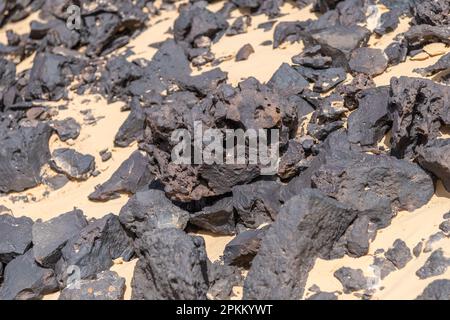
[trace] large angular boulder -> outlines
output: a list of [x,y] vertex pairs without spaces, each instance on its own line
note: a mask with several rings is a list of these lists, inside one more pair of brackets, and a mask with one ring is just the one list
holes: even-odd
[[440,280],[435,280],[428,285],[424,290],[421,295],[420,295],[415,299],[418,300],[450,300],[450,280],[446,279],[438,279]]
[[8,214],[0,215],[0,263],[8,263],[16,257],[23,254],[31,247],[32,237],[32,231],[33,221],[29,218],[26,217],[16,218]]
[[184,231],[172,228],[173,229],[159,229],[145,233],[142,237],[138,238],[136,244],[138,251],[139,260],[135,268],[134,275],[132,282],[132,299],[139,300],[161,300],[165,299],[176,300],[201,300],[206,299],[208,289],[207,268],[207,259],[204,242],[203,238],[187,235]]
[[224,235],[232,235],[236,233],[236,224],[234,212],[233,201],[233,197],[227,197],[217,201],[217,202],[210,206],[205,207],[199,212],[190,215],[189,223],[194,225],[200,228],[211,232],[215,234]]
[[421,146],[416,149],[418,156],[417,160],[421,167],[428,171],[432,173],[441,180],[446,190],[450,192],[450,139],[442,140],[436,139],[423,146]]
[[324,195],[319,190],[306,189],[298,195],[294,197],[285,204],[276,220],[268,231],[254,260],[244,285],[244,299],[300,299],[303,294],[307,276],[318,256],[325,255],[330,252],[334,244],[345,232],[357,215],[356,211]]
[[123,228],[119,221],[118,217],[113,214],[109,214],[102,218],[91,222],[75,236],[69,240],[61,251],[61,259],[57,262],[55,270],[57,273],[60,286],[64,287],[67,279],[76,266],[79,272],[80,279],[89,279],[101,272],[109,269],[113,264],[113,260],[122,257],[127,260],[133,256],[132,240]]
[[437,84],[431,80],[416,78],[401,77],[391,79],[391,90],[389,112],[390,116],[393,121],[392,134],[392,144],[391,153],[395,156],[401,158],[413,159],[416,154],[416,147],[427,143],[428,141],[433,140],[439,136],[441,126],[450,124],[450,87]]
[[34,257],[39,264],[45,267],[53,268],[60,258],[62,249],[71,238],[79,234],[82,229],[88,225],[87,221],[81,210],[76,209],[72,211],[65,213],[46,222],[36,221],[32,229],[32,237]]
[[6,266],[4,273],[4,281],[0,288],[0,300],[35,300],[40,299],[45,295],[57,291],[58,287],[55,275],[53,270],[43,268],[35,262],[34,257],[33,248],[23,255],[17,257]]

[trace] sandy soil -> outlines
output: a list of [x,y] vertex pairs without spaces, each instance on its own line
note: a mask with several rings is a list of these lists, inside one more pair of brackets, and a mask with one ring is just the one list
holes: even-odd
[[[65,110],[59,110],[58,119],[72,117],[83,124],[83,115],[79,112],[90,108],[97,119],[97,125],[83,125],[80,137],[75,141],[61,142],[55,135],[51,140],[51,149],[69,145],[79,151],[96,156],[96,162],[101,174],[82,183],[70,182],[61,189],[48,193],[46,187],[38,187],[25,192],[0,198],[0,204],[12,209],[14,215],[46,220],[77,207],[83,210],[86,216],[99,218],[111,212],[117,214],[128,199],[126,195],[118,199],[104,203],[93,203],[86,198],[97,184],[102,184],[137,147],[133,146],[126,148],[114,148],[113,139],[120,126],[127,117],[127,113],[120,111],[121,103],[107,104],[105,100],[99,96],[93,95],[78,96],[74,95]],[[438,226],[443,220],[442,215],[450,210],[450,194],[439,184],[435,196],[427,205],[413,212],[400,212],[388,228],[380,231],[371,246],[369,255],[359,259],[346,258],[332,261],[318,260],[309,278],[307,288],[316,283],[323,290],[330,291],[341,290],[341,285],[333,276],[333,272],[342,266],[360,268],[369,275],[374,252],[379,248],[388,249],[397,238],[402,238],[411,249],[420,241],[427,238],[438,231]],[[230,82],[235,84],[244,78],[252,76],[263,82],[267,81],[283,62],[290,62],[292,56],[301,52],[303,46],[299,43],[285,45],[273,51],[272,46],[260,45],[267,40],[272,40],[274,30],[267,32],[256,28],[259,23],[267,21],[265,16],[252,17],[252,24],[248,33],[231,37],[223,37],[212,49],[217,57],[230,57],[219,66],[228,73]],[[378,285],[383,288],[375,294],[375,299],[411,299],[416,297],[433,278],[421,280],[414,276],[415,271],[422,266],[429,254],[423,254],[411,262],[403,269],[393,273]],[[163,12],[163,14],[151,21],[147,30],[130,42],[129,46],[135,53],[129,59],[140,58],[151,59],[156,50],[148,45],[162,41],[171,36],[166,32],[173,24],[177,12]],[[404,63],[389,69],[386,73],[375,78],[377,85],[388,85],[392,76],[419,76],[411,71],[415,68],[427,66],[438,60],[441,54],[421,61],[408,60]],[[205,238],[207,253],[211,260],[218,260],[231,237],[219,237],[204,233],[199,233]],[[314,17],[307,8],[302,10],[294,9],[290,4],[286,4],[283,9],[284,15],[276,20],[281,21],[305,20]],[[131,296],[130,284],[136,260],[122,264],[119,260],[112,269],[127,279],[126,299]],[[383,49],[391,42],[396,33],[408,30],[408,20],[404,18],[396,32],[380,38],[372,37],[370,41],[371,46]],[[246,61],[235,63],[234,56],[241,47],[249,42],[254,48],[256,52]],[[30,21],[37,18],[35,14],[27,19],[13,26],[15,31],[21,33],[27,32]],[[102,163],[98,153],[107,147],[113,154],[111,161]],[[18,65],[18,71],[29,69],[33,56]],[[450,255],[450,238],[438,244]],[[11,196],[24,196],[28,196],[29,202],[13,201]],[[0,29],[0,41],[5,42],[5,29]],[[198,73],[213,68],[211,65],[193,72]],[[356,297],[349,295],[343,295],[339,298],[351,299]],[[53,294],[46,299],[56,299],[59,294]],[[236,288],[235,292],[240,297],[242,288]],[[210,6],[215,10],[220,9],[220,4]],[[441,48],[442,53],[450,51],[448,48]],[[450,269],[443,277],[450,278]]]

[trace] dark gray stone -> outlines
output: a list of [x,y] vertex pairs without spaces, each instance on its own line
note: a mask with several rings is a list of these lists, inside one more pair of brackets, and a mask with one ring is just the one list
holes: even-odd
[[230,265],[234,265],[242,267],[247,268],[251,266],[252,261],[258,252],[261,245],[262,240],[266,234],[267,228],[261,229],[244,231],[240,233],[232,240],[225,246],[223,257],[226,264]]
[[233,201],[233,197],[227,197],[219,200],[212,205],[204,208],[199,212],[190,215],[189,222],[194,225],[200,228],[211,232],[215,234],[224,235],[232,235],[236,233],[236,225],[234,213]]
[[141,237],[137,239],[136,247],[139,260],[135,268],[132,284],[132,299],[137,300],[202,300],[206,299],[208,289],[207,268],[207,257],[203,238],[199,237],[189,236],[183,230],[173,229],[157,229],[146,233]]
[[80,134],[81,128],[81,126],[74,118],[70,117],[69,118],[62,120],[53,121],[52,125],[61,141],[66,141],[70,139],[77,139]]
[[347,229],[357,216],[357,212],[332,199],[325,196],[317,190],[305,189],[299,195],[292,198],[285,204],[276,220],[268,231],[262,242],[261,247],[252,264],[244,285],[244,299],[298,299],[302,297],[307,276],[319,254],[326,255],[330,252],[335,242],[340,239]]
[[240,220],[249,228],[256,228],[265,223],[270,223],[275,219],[278,214],[281,204],[279,200],[279,194],[281,186],[279,183],[271,181],[260,181],[253,183],[244,185],[240,185],[233,187],[233,204]]
[[184,229],[188,223],[189,217],[189,213],[174,205],[165,195],[163,191],[157,190],[138,191],[127,203],[121,210],[119,216],[120,221],[125,228],[132,234],[139,238],[147,231],[151,232],[156,229],[173,228]]
[[51,166],[56,172],[64,174],[70,179],[72,179],[80,181],[87,180],[95,169],[95,158],[91,155],[84,155],[72,149],[64,148],[56,149],[52,154],[52,159],[50,163]]
[[388,61],[384,54],[382,50],[364,47],[362,48],[357,48],[351,53],[351,57],[349,61],[349,66],[351,70],[355,73],[363,73],[372,76],[376,76],[382,74],[386,69],[388,65]]
[[360,257],[364,256],[368,253],[369,249],[369,224],[370,220],[367,216],[363,216],[355,220],[346,235],[347,245],[347,250],[350,255],[356,257]]
[[89,280],[77,280],[62,290],[59,297],[59,300],[123,300],[126,287],[124,278],[118,276],[117,272],[105,271],[98,274],[95,279]]
[[236,59],[235,59],[237,62],[242,61],[248,60],[249,56],[255,52],[254,48],[249,44],[247,44],[240,48],[236,54]]
[[32,237],[34,257],[39,264],[45,267],[53,267],[60,258],[62,248],[66,245],[67,241],[78,234],[88,223],[81,210],[75,210],[63,214],[48,221],[44,222],[38,220],[34,224],[32,230]]
[[438,249],[432,253],[423,266],[418,270],[417,269],[416,275],[421,279],[425,279],[443,274],[446,272],[447,268],[450,264],[450,259],[445,257],[442,249]]
[[420,165],[425,169],[432,173],[441,180],[446,190],[450,192],[450,139],[442,140],[436,139],[423,146],[416,147],[417,156],[418,154],[417,160]]
[[396,239],[392,247],[385,252],[385,257],[390,261],[399,269],[401,269],[405,267],[408,262],[412,260],[412,257],[410,249],[407,246],[405,242],[400,239]]
[[125,193],[134,194],[141,188],[150,184],[154,180],[154,176],[151,172],[148,157],[147,155],[143,155],[140,151],[136,151],[131,154],[129,158],[121,164],[121,165],[107,181],[101,185],[97,187],[95,191],[89,195],[89,199],[93,201],[107,201],[119,197],[121,193]]
[[309,84],[303,76],[293,68],[286,63],[283,63],[272,76],[267,85],[277,91],[283,96],[287,97],[301,93],[305,88],[309,87]]
[[33,221],[29,218],[26,217],[16,218],[9,214],[0,215],[0,263],[8,263],[16,257],[23,254],[31,247],[32,237],[32,231]]
[[49,140],[53,130],[49,125],[43,123],[39,123],[35,126],[19,127],[14,129],[0,128],[0,175],[2,178],[0,181],[0,192],[8,193],[12,191],[16,192],[20,192],[38,185],[41,183],[41,168],[50,160]]
[[64,287],[69,276],[70,277],[74,267],[78,268],[80,279],[89,279],[95,277],[95,275],[110,268],[113,264],[113,260],[122,257],[127,260],[132,257],[134,251],[132,239],[126,232],[121,225],[117,216],[110,214],[98,220],[92,221],[75,236],[69,240],[61,251],[61,259],[57,262],[55,270],[56,271],[60,287]]
[[446,279],[438,279],[440,280],[435,280],[428,285],[424,290],[421,295],[420,295],[415,299],[418,300],[446,300],[446,301],[450,300],[450,280]]

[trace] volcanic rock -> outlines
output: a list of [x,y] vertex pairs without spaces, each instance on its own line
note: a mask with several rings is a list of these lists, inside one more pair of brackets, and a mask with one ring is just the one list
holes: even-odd
[[61,251],[66,244],[68,240],[77,235],[88,223],[81,210],[75,210],[63,214],[48,221],[44,222],[38,220],[34,224],[32,230],[32,237],[34,257],[39,264],[45,267],[53,267],[61,257]]
[[138,251],[139,260],[135,268],[134,275],[132,282],[132,299],[137,300],[152,300],[175,299],[202,300],[206,299],[208,289],[207,268],[207,257],[203,238],[191,236],[178,229],[158,229],[146,233],[136,240],[136,244]]
[[202,211],[196,213],[191,215],[189,219],[190,223],[200,228],[211,232],[215,234],[226,235],[232,235],[236,233],[236,225],[234,213],[233,201],[233,197],[228,197],[219,200],[215,203],[202,209]]
[[123,300],[126,286],[125,285],[125,279],[118,276],[116,272],[109,271],[105,271],[96,275],[96,279],[90,280],[78,280],[62,290],[59,297],[59,300]]
[[186,226],[189,219],[189,213],[174,205],[165,195],[163,191],[157,190],[143,190],[138,192],[130,198],[126,205],[120,210],[119,219],[127,231],[139,238],[147,231],[152,232],[157,229],[178,228],[183,230]]
[[0,287],[0,300],[36,300],[40,299],[45,295],[58,291],[58,287],[54,272],[53,270],[40,267],[35,261],[34,258],[33,248],[23,255],[17,257],[8,264],[5,268],[3,277],[4,277],[3,283]]
[[95,169],[95,158],[90,155],[85,155],[78,152],[72,149],[64,148],[56,149],[52,154],[52,159],[50,163],[51,166],[56,172],[64,174],[70,179],[72,179],[80,181],[87,180]]
[[320,254],[326,255],[332,248],[333,244],[343,235],[356,216],[357,212],[322,194],[317,190],[305,189],[299,195],[294,197],[285,204],[276,220],[268,231],[254,260],[244,285],[244,299],[298,299],[302,297],[307,276],[314,263],[316,257]]
[[31,232],[33,223],[31,219],[26,217],[16,218],[8,214],[0,215],[0,263],[8,263],[16,257],[24,254],[31,246],[32,236]]

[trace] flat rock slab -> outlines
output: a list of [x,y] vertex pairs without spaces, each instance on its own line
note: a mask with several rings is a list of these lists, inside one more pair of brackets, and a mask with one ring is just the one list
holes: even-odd
[[422,293],[422,294],[417,297],[416,300],[446,300],[446,301],[450,300],[450,280],[446,279],[438,279],[440,280],[435,280],[426,287]]
[[33,127],[20,127],[12,130],[0,128],[1,139],[0,140],[0,175],[2,178],[0,181],[0,192],[20,192],[38,185],[41,183],[41,167],[50,160],[49,140],[53,130],[48,124],[40,123]]
[[55,275],[53,269],[46,269],[41,267],[35,262],[33,250],[31,248],[26,254],[17,257],[6,266],[4,273],[4,280],[2,285],[0,288],[0,300],[33,300],[40,299],[45,295],[57,291],[58,287]]
[[87,180],[91,175],[95,169],[95,158],[91,155],[85,155],[78,152],[72,149],[64,148],[56,149],[52,154],[52,159],[50,164],[53,169],[59,173],[65,174],[68,178],[80,181]]
[[125,285],[125,279],[121,277],[120,278],[116,272],[106,271],[97,275],[95,279],[91,280],[81,280],[74,282],[69,286],[62,290],[59,297],[59,300],[123,300],[126,286]]
[[33,225],[32,233],[34,257],[39,264],[45,267],[53,267],[60,258],[62,249],[66,244],[68,240],[80,233],[80,232],[88,223],[81,210],[76,210],[66,213],[65,213],[46,222],[38,221]]
[[16,218],[8,214],[0,215],[0,263],[4,263],[6,264],[16,257],[23,254],[31,247],[32,237],[32,231],[33,221],[29,218],[26,217]]

